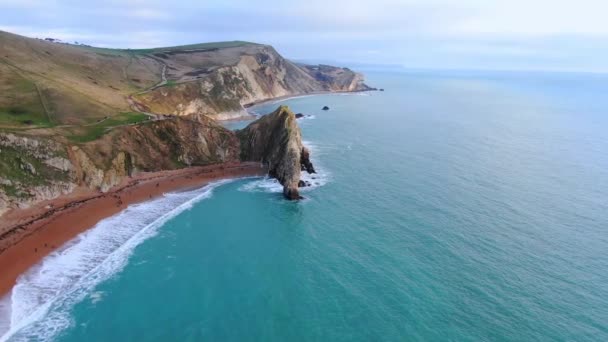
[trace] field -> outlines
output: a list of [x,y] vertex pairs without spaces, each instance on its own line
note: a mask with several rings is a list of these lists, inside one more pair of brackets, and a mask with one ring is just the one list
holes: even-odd
[[0,65],[0,126],[5,126],[21,128],[25,128],[34,126],[45,127],[51,126],[52,124],[41,101],[40,95],[35,83],[27,79],[22,77],[8,68]]

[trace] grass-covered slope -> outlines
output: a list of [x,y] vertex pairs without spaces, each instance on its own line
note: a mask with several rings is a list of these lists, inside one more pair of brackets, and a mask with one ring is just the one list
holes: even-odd
[[352,91],[366,89],[360,75],[348,69],[331,67],[308,67],[297,65],[283,58],[270,46],[240,41],[209,43],[146,49],[114,49],[65,44],[23,37],[0,30],[0,129],[22,129],[93,125],[101,120],[128,112],[142,112],[173,115],[204,114],[221,120],[244,114],[243,105],[276,97],[323,91]]

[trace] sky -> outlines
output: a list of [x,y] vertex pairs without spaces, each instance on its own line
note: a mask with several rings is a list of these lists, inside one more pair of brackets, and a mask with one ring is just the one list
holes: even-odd
[[219,1],[151,0],[0,0],[0,29],[32,37],[51,37],[105,47],[142,48],[228,40],[245,40],[273,45],[284,56],[296,60],[340,63],[346,65],[391,65],[414,69],[460,69],[543,70],[608,72],[608,0],[308,0],[248,0]]

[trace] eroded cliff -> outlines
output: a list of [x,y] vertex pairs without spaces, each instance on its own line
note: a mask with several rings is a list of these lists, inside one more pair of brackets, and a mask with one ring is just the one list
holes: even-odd
[[255,161],[264,163],[268,166],[269,174],[280,182],[283,186],[283,194],[287,199],[296,200],[301,198],[298,188],[303,185],[300,178],[302,170],[314,174],[314,168],[310,160],[310,152],[302,145],[301,132],[294,114],[287,106],[281,106],[272,113],[262,117],[236,133],[240,141],[241,149],[241,159],[247,161]]
[[300,180],[301,171],[314,172],[309,152],[302,144],[300,131],[294,114],[285,106],[281,106],[274,112],[260,118],[244,129],[236,132],[230,131],[205,115],[176,116],[163,120],[151,121],[135,125],[117,127],[96,140],[86,143],[71,143],[61,137],[45,137],[21,135],[10,133],[0,133],[0,215],[10,208],[24,208],[41,201],[53,199],[72,192],[79,187],[95,191],[105,192],[132,176],[142,172],[152,172],[177,169],[192,166],[249,161],[261,162],[268,166],[270,176],[275,177],[284,187],[284,196],[292,200],[300,198],[298,187],[305,185]]
[[176,169],[186,167],[239,161],[240,150],[238,140],[234,133],[217,124],[214,120],[202,115],[190,115],[136,125],[119,127],[106,134],[100,139],[85,144],[72,144],[61,138],[57,140],[32,136],[0,133],[0,214],[11,208],[24,208],[34,203],[55,198],[71,192],[79,186],[104,192],[121,183],[125,178],[140,172],[150,172]]
[[224,49],[221,51],[226,57],[221,65],[213,59],[218,51],[191,51],[175,52],[170,55],[158,54],[158,59],[168,64],[170,84],[136,96],[136,100],[140,106],[151,112],[178,115],[184,115],[196,113],[208,115],[220,121],[248,115],[243,107],[253,103],[273,98],[319,92],[345,92],[370,90],[363,82],[363,76],[349,69],[323,65],[319,66],[298,65],[284,58],[271,47],[264,45],[253,44],[244,46]]

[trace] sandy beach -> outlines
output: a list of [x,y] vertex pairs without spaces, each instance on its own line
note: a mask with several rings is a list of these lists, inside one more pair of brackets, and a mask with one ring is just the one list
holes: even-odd
[[266,170],[258,163],[232,163],[188,168],[184,169],[141,174],[126,180],[106,193],[93,192],[89,189],[78,189],[68,196],[40,203],[30,208],[6,213],[0,223],[0,294],[0,298],[12,289],[18,277],[47,255],[103,219],[121,211],[131,204],[145,201],[169,192],[204,186],[210,182],[222,179],[266,175]]

